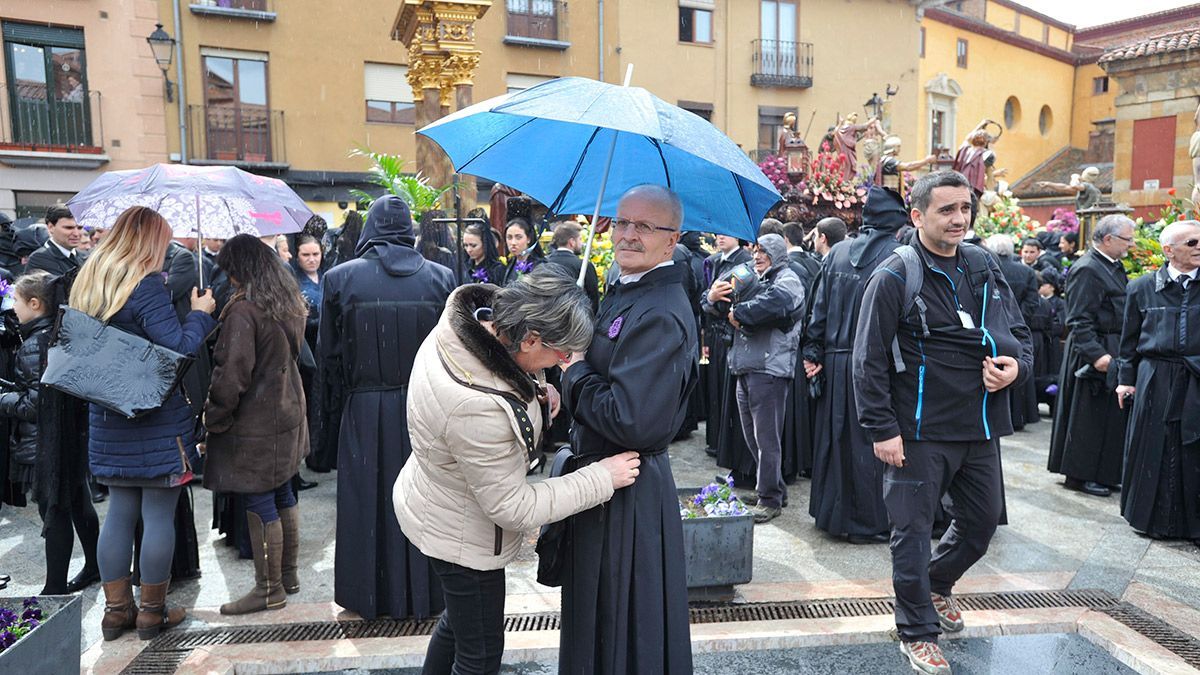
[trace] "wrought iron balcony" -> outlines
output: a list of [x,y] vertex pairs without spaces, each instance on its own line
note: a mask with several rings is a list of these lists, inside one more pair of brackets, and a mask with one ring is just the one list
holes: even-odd
[[272,168],[287,168],[284,138],[284,115],[282,111],[258,107],[218,105],[213,106],[191,105],[189,109],[189,155],[194,164],[212,163],[242,165]]
[[35,152],[77,153],[98,155],[103,153],[104,143],[101,109],[101,93],[95,90],[72,92],[60,97],[48,96],[46,84],[22,82],[0,84],[0,150]]
[[754,70],[751,76],[751,86],[789,88],[812,88],[813,45],[809,43],[759,39],[753,41]]
[[507,20],[507,29],[504,43],[509,44],[560,49],[565,49],[570,46],[567,29],[568,23],[567,2],[560,0],[506,0]]
[[272,0],[189,0],[189,9],[193,14],[204,15],[212,15],[226,17],[251,19],[257,21],[274,21],[276,17]]

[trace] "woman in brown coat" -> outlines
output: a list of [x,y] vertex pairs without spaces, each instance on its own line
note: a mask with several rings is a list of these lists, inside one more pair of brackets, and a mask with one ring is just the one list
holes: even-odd
[[247,522],[255,568],[255,587],[240,599],[221,606],[222,614],[240,614],[286,607],[286,593],[297,593],[298,512],[290,484],[308,447],[305,400],[297,362],[308,310],[294,278],[272,249],[250,235],[239,235],[225,242],[216,262],[227,275],[235,291],[221,315],[222,325],[213,356],[215,366],[205,412],[205,425],[208,432],[204,484],[210,490],[245,494]]

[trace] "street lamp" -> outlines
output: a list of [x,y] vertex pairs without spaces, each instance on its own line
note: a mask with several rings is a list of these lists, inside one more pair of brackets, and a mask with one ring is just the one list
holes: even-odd
[[162,71],[164,77],[166,97],[167,102],[174,102],[174,84],[168,79],[167,70],[172,61],[176,40],[163,30],[163,24],[157,23],[156,28],[146,39],[152,51],[155,61]]

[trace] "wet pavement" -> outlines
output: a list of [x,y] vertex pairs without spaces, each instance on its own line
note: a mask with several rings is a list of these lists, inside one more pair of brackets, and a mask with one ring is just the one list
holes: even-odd
[[[1136,673],[1084,638],[1074,634],[1048,634],[948,640],[943,642],[946,656],[952,662],[954,675],[1050,675],[1122,675]],[[694,656],[693,670],[711,675],[744,675],[748,673],[788,673],[794,675],[812,675],[834,673],[871,673],[875,675],[905,675],[913,672],[893,642],[862,645],[832,646],[790,649],[700,653]],[[500,672],[515,675],[548,675],[557,673],[557,663],[552,661],[506,665]],[[320,675],[420,675],[420,668],[372,670],[355,669],[324,673]]]
[[[1118,497],[1098,498],[1063,489],[1060,478],[1045,471],[1050,423],[1047,418],[1002,442],[1009,525],[1000,527],[985,558],[970,571],[962,583],[972,591],[1047,588],[1101,589],[1137,605],[1200,638],[1200,633],[1200,549],[1190,542],[1155,541],[1136,535],[1120,517]],[[807,513],[809,482],[802,479],[789,488],[790,505],[779,519],[755,528],[753,583],[737,588],[736,601],[755,602],[818,597],[881,596],[890,595],[890,556],[886,545],[854,546],[818,531]],[[274,623],[299,617],[342,618],[332,601],[336,487],[336,473],[316,475],[319,487],[301,494],[301,593],[290,597],[287,610],[246,617],[241,623]],[[181,629],[202,629],[224,621],[213,609],[250,588],[253,573],[250,561],[239,559],[210,526],[212,510],[210,493],[198,487],[193,490],[203,578],[174,584],[170,602],[201,609]],[[43,586],[43,549],[36,509],[0,509],[0,572],[11,574],[13,580],[1,596],[33,595]],[[536,557],[530,545],[508,569],[509,613],[557,610],[558,591],[535,584]],[[670,448],[677,485],[698,487],[712,480],[718,469],[703,450],[703,428]],[[98,644],[102,602],[98,585],[85,590],[82,651]],[[1033,642],[1044,657],[1043,649],[1065,649],[1060,642]],[[899,662],[894,645],[880,645],[887,660]],[[139,644],[121,642],[121,648],[136,654]],[[72,573],[80,568],[83,559],[77,548]],[[773,658],[789,658],[785,652],[769,652]],[[105,504],[97,506],[103,519]]]

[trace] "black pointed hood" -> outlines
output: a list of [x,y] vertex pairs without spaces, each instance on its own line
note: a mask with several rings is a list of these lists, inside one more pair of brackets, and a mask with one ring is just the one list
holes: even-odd
[[856,269],[874,261],[888,241],[894,242],[896,233],[904,226],[911,224],[909,214],[899,193],[877,186],[871,186],[863,211],[863,231],[850,243],[850,262]]
[[424,263],[424,259],[414,248],[416,240],[410,208],[399,196],[387,195],[376,200],[368,211],[355,253],[359,257],[378,257],[388,273],[397,276],[407,276],[416,272]]

